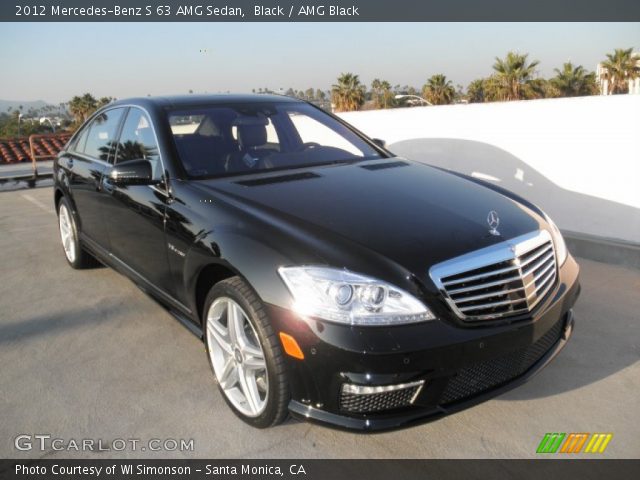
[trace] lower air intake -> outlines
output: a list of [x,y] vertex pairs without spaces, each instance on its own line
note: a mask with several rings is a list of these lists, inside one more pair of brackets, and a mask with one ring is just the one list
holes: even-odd
[[343,384],[340,395],[340,410],[352,413],[369,413],[406,407],[412,404],[422,388],[424,381],[419,381],[403,384],[384,386],[364,386],[349,384]]
[[498,358],[478,363],[460,370],[448,383],[439,403],[445,405],[473,396],[506,383],[525,373],[547,353],[561,337],[563,321],[559,321],[546,333],[532,345],[518,349],[508,354]]

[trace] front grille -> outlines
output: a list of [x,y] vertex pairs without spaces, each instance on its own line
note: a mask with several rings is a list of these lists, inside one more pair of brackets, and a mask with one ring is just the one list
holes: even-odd
[[422,381],[407,384],[383,387],[369,387],[343,384],[340,395],[340,410],[352,413],[369,413],[406,407],[412,404],[423,385]]
[[460,370],[448,383],[440,399],[440,404],[445,405],[469,397],[476,395],[484,391],[497,387],[510,381],[523,374],[542,358],[559,340],[562,332],[562,320],[557,323],[534,344],[516,350],[508,354],[498,358],[478,363]]
[[555,284],[557,272],[554,247],[549,232],[542,230],[485,248],[439,264],[431,268],[430,275],[456,315],[466,321],[484,320],[528,313],[542,300]]

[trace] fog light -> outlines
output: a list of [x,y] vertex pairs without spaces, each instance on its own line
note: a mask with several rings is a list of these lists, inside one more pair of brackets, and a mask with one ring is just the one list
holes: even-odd
[[415,381],[415,382],[400,384],[381,386],[367,386],[351,384],[343,384],[342,388],[344,393],[350,393],[360,395],[365,395],[388,392],[406,389],[418,386],[422,386],[425,380]]
[[410,406],[418,396],[425,383],[424,379],[423,380],[400,384],[379,386],[375,386],[348,384],[343,384],[341,389],[340,402],[340,408],[344,411],[356,413],[366,413],[379,411],[396,409]]

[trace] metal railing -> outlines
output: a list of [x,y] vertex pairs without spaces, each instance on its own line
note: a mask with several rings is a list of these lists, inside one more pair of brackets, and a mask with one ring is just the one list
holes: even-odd
[[35,148],[35,140],[45,138],[57,138],[60,136],[53,134],[33,134],[29,136],[30,156],[33,170],[33,174],[34,178],[38,176],[37,163],[38,160],[50,159],[54,160],[57,154],[53,154],[49,153],[37,155]]

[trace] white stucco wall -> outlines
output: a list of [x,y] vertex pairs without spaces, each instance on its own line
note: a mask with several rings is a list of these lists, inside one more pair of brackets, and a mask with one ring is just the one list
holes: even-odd
[[522,195],[540,206],[552,216],[561,229],[640,243],[640,95],[617,95],[529,101],[411,108],[343,113],[339,115],[370,136],[384,139],[389,149],[397,154],[494,181]]

